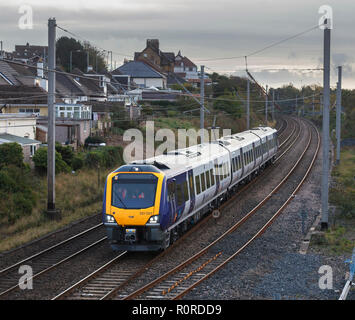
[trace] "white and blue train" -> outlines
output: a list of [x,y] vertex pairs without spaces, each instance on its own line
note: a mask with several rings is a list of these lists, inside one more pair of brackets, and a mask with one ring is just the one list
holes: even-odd
[[124,165],[108,175],[106,182],[103,205],[103,220],[111,247],[115,250],[146,251],[165,249],[204,215],[208,212],[219,207],[221,201],[231,195],[239,184],[249,181],[266,166],[274,161],[278,147],[276,130],[269,127],[258,127],[250,130],[224,137],[215,141],[173,151],[148,159]]

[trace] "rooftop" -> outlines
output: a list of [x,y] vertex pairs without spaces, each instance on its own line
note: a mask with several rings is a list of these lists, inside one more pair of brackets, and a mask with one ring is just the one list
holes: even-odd
[[21,145],[40,144],[42,143],[40,141],[22,137],[10,134],[5,133],[1,133],[0,136],[0,144],[5,143],[10,143],[15,142]]

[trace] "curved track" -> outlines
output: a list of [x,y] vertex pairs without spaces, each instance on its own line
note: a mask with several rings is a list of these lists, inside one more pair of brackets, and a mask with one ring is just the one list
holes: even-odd
[[[125,272],[121,272],[120,264],[122,263],[122,258],[127,256],[126,252],[122,253],[117,257],[77,283],[55,297],[54,299],[106,299],[116,297],[119,292],[121,292],[120,298],[131,298],[135,297],[128,293],[127,288],[155,262],[156,262],[186,237],[210,219],[212,215],[208,215],[207,217],[189,231],[180,239],[161,254],[152,259],[144,260],[137,262],[132,263],[133,268],[128,268]],[[179,286],[183,281],[192,280],[197,281],[197,277],[201,278],[201,270],[206,268],[215,266],[221,259],[222,253],[218,252],[212,255],[206,254],[208,247],[206,252],[202,253],[190,262],[186,262],[185,266],[189,265],[190,271],[179,273],[179,279],[174,278],[166,280],[171,286],[165,285],[161,292],[161,297],[166,298],[175,287],[185,288],[186,286]],[[284,121],[285,125],[280,143],[279,144],[280,148],[277,161],[285,154],[287,153],[300,137],[301,127],[299,120],[291,118]],[[270,169],[268,167],[264,172],[251,182],[246,185],[221,206],[220,210],[233,202],[238,195],[250,187],[258,179]],[[249,218],[253,213],[238,222],[236,228]],[[259,204],[261,206],[271,198],[272,194],[270,194],[265,201]],[[198,259],[201,255],[205,258],[202,262]],[[160,283],[163,279],[158,278],[156,283]],[[229,229],[223,238],[232,231]],[[278,186],[274,192],[276,192],[281,187]],[[171,271],[172,275],[178,271]],[[300,159],[295,166],[296,168]],[[181,268],[181,264],[177,267]],[[152,291],[156,292],[156,288]],[[286,177],[282,183],[287,179]]]

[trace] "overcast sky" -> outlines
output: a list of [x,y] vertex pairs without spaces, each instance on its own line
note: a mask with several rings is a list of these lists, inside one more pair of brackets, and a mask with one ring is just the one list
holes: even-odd
[[[90,41],[95,45],[115,52],[113,59],[119,67],[125,56],[132,59],[134,51],[140,51],[145,48],[146,38],[159,38],[162,51],[172,51],[176,54],[179,50],[198,65],[205,64],[207,72],[215,71],[228,74],[246,75],[244,58],[212,61],[202,61],[203,59],[242,56],[299,33],[317,25],[321,16],[318,12],[319,6],[328,5],[333,9],[332,52],[332,62],[331,85],[335,86],[337,79],[335,66],[343,64],[343,88],[355,88],[355,30],[353,22],[355,15],[355,0],[330,0],[326,2],[315,0],[299,0],[295,1],[283,0],[212,0],[108,0],[104,1],[90,0],[44,0],[10,1],[0,0],[1,36],[5,50],[14,51],[14,44],[29,44],[47,45],[47,21],[49,17],[56,17],[58,25]],[[318,28],[308,33],[259,53],[248,58],[248,66],[257,80],[264,84],[274,87],[291,82],[298,87],[307,84],[322,84],[322,72],[316,71],[308,72],[291,69],[323,67],[323,31]],[[25,4],[30,5],[33,11],[33,29],[19,29],[20,7]],[[68,35],[57,29],[57,37]]]

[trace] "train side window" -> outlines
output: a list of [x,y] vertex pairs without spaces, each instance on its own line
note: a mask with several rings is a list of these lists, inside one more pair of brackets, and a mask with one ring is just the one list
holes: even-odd
[[201,175],[201,180],[202,192],[204,192],[206,188],[205,179],[205,175],[203,172]]
[[206,171],[206,177],[207,189],[209,189],[211,185],[210,182],[210,176],[209,171]]
[[235,158],[232,158],[232,169],[234,173],[235,171]]
[[189,194],[187,181],[184,181],[183,187],[185,203],[186,202],[189,200]]
[[199,194],[200,194],[201,190],[200,183],[200,176],[198,175],[195,176],[196,188],[196,193]]
[[213,173],[213,169],[210,169],[211,179],[211,185],[214,185],[215,183],[215,178]]
[[177,184],[176,192],[177,194],[177,206],[181,206],[182,205],[184,201],[183,196],[182,184]]

